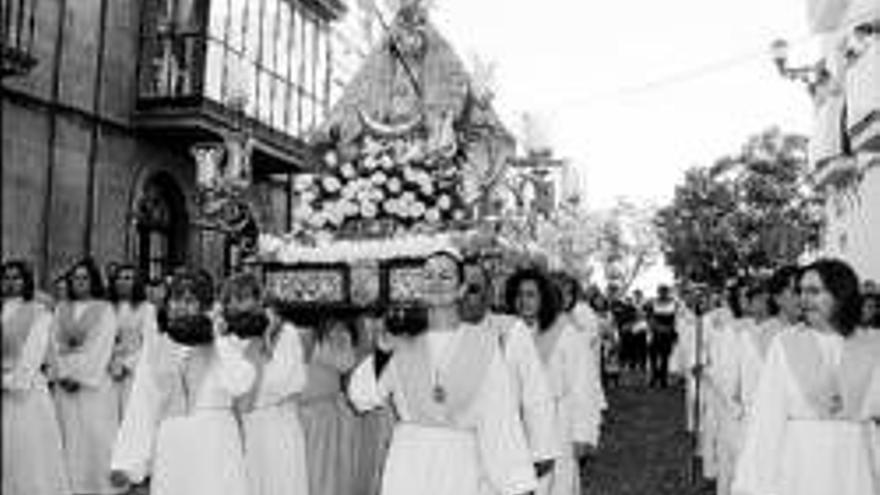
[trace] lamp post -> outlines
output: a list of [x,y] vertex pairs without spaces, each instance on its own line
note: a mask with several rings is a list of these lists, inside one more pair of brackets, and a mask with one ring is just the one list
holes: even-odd
[[831,75],[827,68],[824,59],[810,65],[796,66],[789,65],[790,47],[789,43],[785,40],[781,39],[777,39],[770,45],[770,54],[779,74],[784,78],[806,84],[809,92],[811,96],[815,95],[818,88],[830,80]]

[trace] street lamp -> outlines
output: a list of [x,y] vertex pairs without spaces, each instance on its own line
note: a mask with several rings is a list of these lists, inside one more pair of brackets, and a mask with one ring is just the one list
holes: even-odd
[[794,67],[789,65],[790,45],[786,40],[781,39],[777,39],[770,45],[770,53],[773,61],[780,75],[788,79],[806,84],[811,95],[814,95],[819,87],[830,79],[830,74],[827,69],[824,60],[820,60],[814,64]]

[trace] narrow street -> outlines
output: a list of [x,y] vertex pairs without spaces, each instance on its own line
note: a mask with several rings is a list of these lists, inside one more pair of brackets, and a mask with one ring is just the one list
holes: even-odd
[[689,481],[690,450],[688,436],[684,430],[683,389],[678,385],[662,390],[647,388],[641,375],[631,374],[622,377],[621,385],[606,389],[610,406],[606,416],[602,444],[598,456],[587,469],[584,495],[700,495],[714,493],[709,486],[691,485]]

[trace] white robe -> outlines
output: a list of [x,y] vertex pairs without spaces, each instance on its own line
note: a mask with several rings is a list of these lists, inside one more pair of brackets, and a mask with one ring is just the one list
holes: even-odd
[[802,331],[781,333],[771,344],[755,397],[754,414],[748,428],[733,484],[733,494],[740,495],[874,495],[879,491],[872,471],[870,423],[857,417],[843,419],[833,414],[834,409],[826,405],[834,403],[835,391],[848,384],[840,384],[838,374],[844,342],[841,336],[806,329]]
[[120,419],[124,414],[124,408],[127,402],[133,380],[134,372],[143,349],[153,345],[155,340],[158,336],[157,317],[155,307],[150,303],[145,301],[134,307],[129,302],[120,302],[116,308],[116,317],[118,328],[112,359],[126,371],[124,377],[116,380],[116,386],[118,397]]
[[[357,367],[349,382],[349,395],[354,405],[361,411],[381,406],[390,398],[401,420],[395,426],[385,465],[381,494],[386,495],[408,495],[420,493],[435,495],[459,495],[520,494],[534,490],[536,486],[531,458],[516,409],[515,396],[508,371],[495,337],[479,328],[463,324],[456,332],[478,332],[492,341],[488,343],[476,337],[470,340],[460,338],[446,354],[453,356],[447,366],[431,360],[427,347],[431,346],[432,332],[399,343],[380,377],[376,377],[373,358],[369,357]],[[429,397],[431,385],[427,375],[436,373],[461,389],[473,387],[469,400],[453,408],[456,389],[449,390],[447,399],[433,403]],[[477,367],[472,359],[468,365],[479,369],[479,376],[465,375],[466,371],[456,367],[456,360],[469,359],[469,352],[481,353],[475,357],[482,365]],[[433,371],[410,373],[420,361]],[[474,341],[485,347],[484,351],[472,349]]]
[[248,495],[305,495],[308,491],[308,476],[306,468],[305,441],[294,396],[305,388],[306,374],[300,337],[296,329],[290,324],[284,324],[281,328],[270,359],[262,367],[250,393],[256,396],[246,398],[252,402],[242,413],[241,420],[249,486]]
[[509,315],[489,314],[482,324],[489,326],[491,331],[499,331],[504,359],[510,369],[514,393],[521,414],[527,441],[535,461],[554,459],[562,455],[561,442],[557,430],[554,399],[551,395],[547,374],[541,361],[529,329],[521,319]]
[[599,318],[586,302],[579,302],[575,306],[570,314],[577,329],[587,333],[589,348],[591,352],[589,356],[593,369],[591,374],[596,380],[595,386],[599,399],[602,411],[607,410],[608,406],[607,399],[601,379],[601,345],[600,322]]
[[[2,399],[2,494],[7,495],[67,495],[71,493],[65,463],[60,431],[55,408],[48,389],[47,381],[40,368],[45,363],[49,346],[52,317],[39,303],[6,300],[3,305],[2,318],[4,341],[10,337],[7,332],[27,332],[13,338],[21,338],[16,356],[3,355]],[[33,311],[31,319],[18,322],[30,328],[16,328],[13,322],[19,310]]]
[[151,495],[243,495],[247,493],[247,478],[239,423],[233,412],[233,399],[247,391],[253,383],[255,372],[252,365],[241,357],[241,343],[234,337],[220,337],[211,348],[185,348],[162,335],[148,354],[143,354],[139,362],[125,416],[117,438],[113,454],[112,468],[126,473],[133,482],[140,483],[147,475],[151,476]]
[[726,341],[726,327],[734,318],[728,307],[720,307],[704,315],[704,340],[706,356],[706,367],[701,394],[701,399],[705,401],[705,406],[701,408],[700,452],[703,463],[704,477],[712,479],[718,478],[720,465],[720,449],[723,406],[719,401],[719,394],[713,393],[709,384],[710,378],[710,369],[720,357]]
[[[117,329],[115,314],[109,302],[89,301],[66,303],[56,308],[56,325],[53,356],[55,360],[53,368],[56,378],[73,380],[80,388],[72,393],[55,387],[55,398],[61,430],[67,468],[72,491],[78,494],[110,494],[120,492],[110,484],[110,462],[115,435],[120,422],[117,393],[109,370]],[[61,317],[67,319],[68,304],[72,305],[72,315],[74,320],[81,322],[94,315],[93,321],[79,325],[85,327],[84,340],[80,345],[70,348],[60,330]]]
[[595,387],[595,369],[585,355],[589,353],[588,335],[576,329],[564,318],[545,332],[535,334],[536,344],[549,377],[551,392],[556,408],[557,433],[562,442],[563,454],[556,462],[550,475],[541,479],[538,493],[549,495],[571,495],[580,493],[581,485],[580,473],[575,457],[574,445],[579,442],[598,447],[601,421],[601,401]]

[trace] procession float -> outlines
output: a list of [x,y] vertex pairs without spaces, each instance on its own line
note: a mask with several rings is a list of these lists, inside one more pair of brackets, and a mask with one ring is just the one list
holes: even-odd
[[486,218],[494,198],[492,194],[515,150],[515,142],[491,107],[491,93],[474,80],[446,40],[429,21],[423,2],[413,1],[401,5],[387,30],[387,34],[368,56],[311,140],[316,161],[315,173],[299,175],[295,181],[294,229],[282,235],[260,234],[258,245],[259,258],[269,294],[285,309],[359,310],[416,301],[421,263],[430,254],[447,246],[482,257],[498,273],[522,257]]

